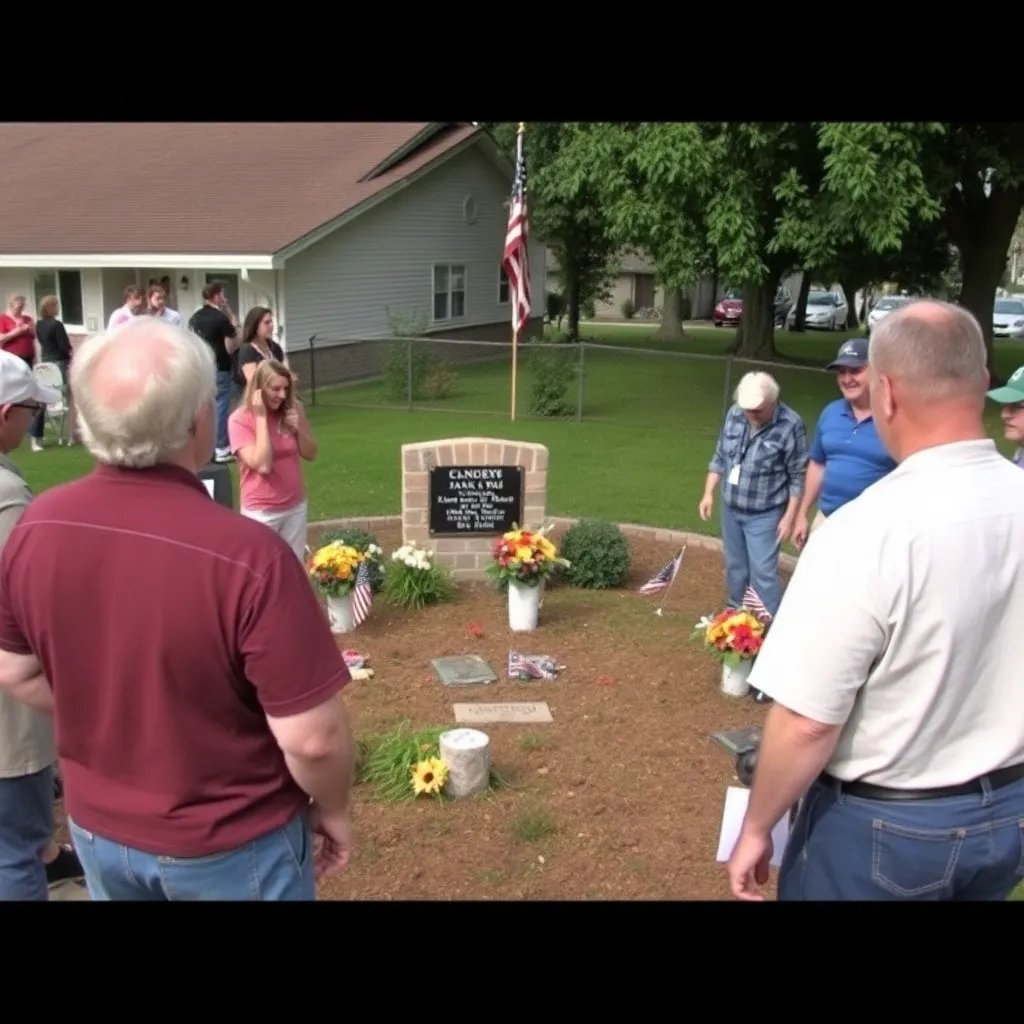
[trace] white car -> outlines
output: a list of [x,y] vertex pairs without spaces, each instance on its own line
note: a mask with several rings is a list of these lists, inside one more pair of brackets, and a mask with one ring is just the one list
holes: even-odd
[[[848,307],[846,301],[840,294],[834,292],[816,291],[809,294],[805,311],[805,328],[813,329],[841,330],[845,328],[848,314]],[[787,319],[788,326],[792,326],[796,317],[796,310],[794,306]]]
[[993,337],[1024,339],[1024,300],[1018,299],[997,299],[994,304],[993,313]]
[[910,297],[904,296],[887,296],[878,300],[869,313],[867,320],[867,328],[869,332],[875,328],[881,320],[885,318],[888,314],[904,307],[912,301]]

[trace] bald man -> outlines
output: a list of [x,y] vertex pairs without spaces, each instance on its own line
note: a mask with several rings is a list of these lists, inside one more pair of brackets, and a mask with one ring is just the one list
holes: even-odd
[[879,435],[898,468],[827,519],[803,554],[749,681],[777,701],[767,717],[748,813],[728,869],[733,891],[741,899],[761,899],[755,887],[767,881],[772,829],[803,798],[779,871],[780,900],[1004,900],[1021,879],[1024,862],[1024,688],[1020,680],[1019,624],[1024,621],[1024,473],[998,453],[982,422],[988,378],[982,330],[967,310],[927,300],[893,313],[876,327],[870,347],[872,413]]
[[314,900],[316,879],[344,869],[351,843],[349,808],[354,746],[340,692],[351,678],[302,567],[286,543],[266,527],[212,501],[196,474],[212,455],[215,435],[215,363],[203,339],[161,319],[145,316],[83,343],[70,370],[84,441],[99,465],[92,474],[44,492],[20,517],[0,555],[0,691],[54,718],[70,830],[93,900]]

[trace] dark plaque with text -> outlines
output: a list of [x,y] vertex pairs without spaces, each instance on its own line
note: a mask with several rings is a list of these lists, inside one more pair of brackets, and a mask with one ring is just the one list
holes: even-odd
[[513,529],[515,524],[522,525],[523,469],[517,466],[446,466],[433,468],[430,472],[429,493],[429,530],[431,535],[500,535]]

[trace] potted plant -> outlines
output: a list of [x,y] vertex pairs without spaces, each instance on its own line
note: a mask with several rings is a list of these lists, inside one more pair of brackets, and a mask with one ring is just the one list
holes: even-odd
[[746,609],[727,608],[713,617],[705,616],[696,625],[691,638],[701,644],[704,649],[722,664],[721,688],[723,693],[733,697],[744,697],[749,689],[748,679],[754,659],[760,650],[764,639],[765,625],[755,614]]
[[369,587],[365,564],[366,556],[358,550],[339,541],[335,541],[324,545],[316,550],[307,562],[308,575],[315,590],[326,598],[329,617],[333,633],[350,633],[356,626],[352,603],[352,593],[359,582],[359,574],[362,567],[365,583]]
[[450,600],[455,592],[451,572],[436,561],[432,550],[422,548],[414,541],[410,541],[393,552],[383,577],[383,592],[386,599],[399,606],[414,609],[421,609],[428,605]]
[[569,562],[559,556],[555,546],[546,535],[546,528],[536,531],[516,527],[501,537],[495,544],[492,562],[486,570],[500,587],[507,584],[510,628],[517,632],[531,631],[537,627],[542,585],[557,567],[568,567]]

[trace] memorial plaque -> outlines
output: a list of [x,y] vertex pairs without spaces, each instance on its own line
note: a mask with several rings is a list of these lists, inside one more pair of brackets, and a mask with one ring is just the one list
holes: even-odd
[[444,466],[431,468],[429,479],[429,529],[431,536],[498,536],[513,529],[516,524],[523,525],[523,469],[518,466]]
[[456,721],[463,724],[504,723],[549,723],[554,720],[546,702],[520,702],[518,703],[458,703],[453,706]]
[[446,657],[432,659],[432,665],[444,685],[455,686],[492,683],[497,681],[497,676],[487,662],[478,655]]

